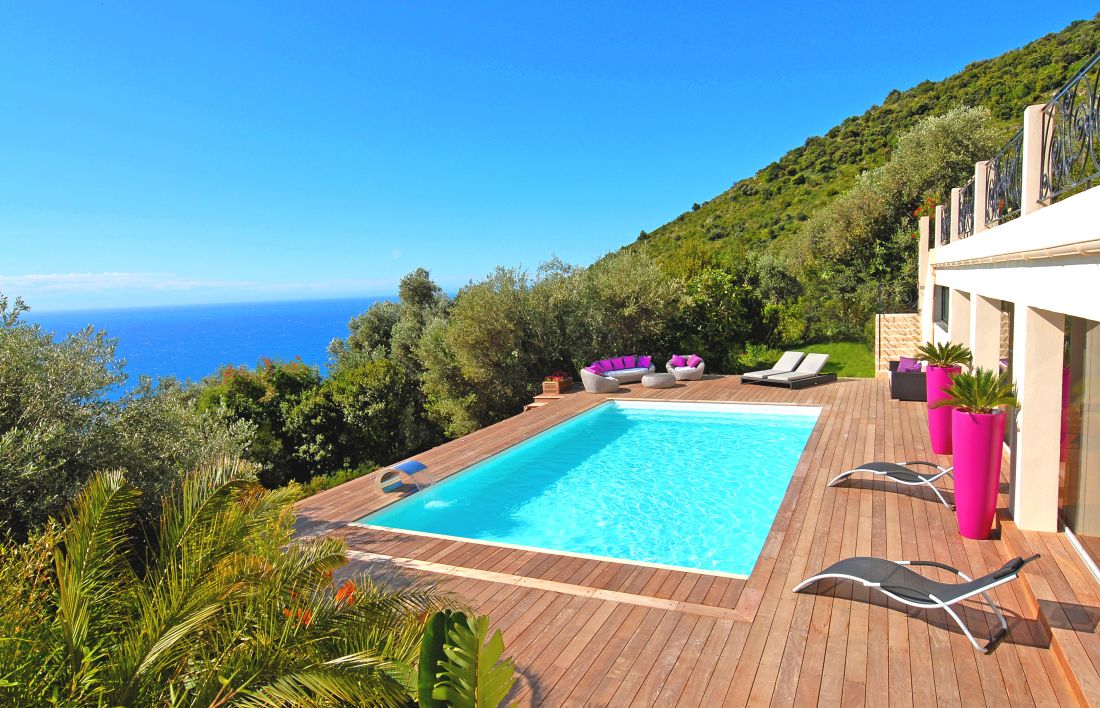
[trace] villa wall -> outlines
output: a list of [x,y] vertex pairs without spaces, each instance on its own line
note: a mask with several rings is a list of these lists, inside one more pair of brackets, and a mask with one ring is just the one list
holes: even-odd
[[[1032,106],[1025,111],[1018,155],[1012,158],[1011,141],[994,159],[976,164],[974,178],[962,189],[952,189],[949,203],[937,207],[936,218],[920,229],[931,237],[920,239],[920,326],[925,338],[963,343],[974,352],[974,364],[994,369],[1007,362],[1021,402],[1006,437],[1012,460],[1010,510],[1016,524],[1025,531],[1059,531],[1061,464],[1065,461],[1064,410],[1068,410],[1064,385],[1066,348],[1073,322],[1100,322],[1100,190],[1086,180],[1075,195],[1042,200],[1044,180],[1063,179],[1052,172],[1042,154],[1054,143],[1052,123],[1043,117],[1050,107]],[[986,209],[1003,208],[1014,197],[1019,208],[1006,213],[1017,217],[1002,223],[986,218]],[[965,220],[967,233],[959,232]]]

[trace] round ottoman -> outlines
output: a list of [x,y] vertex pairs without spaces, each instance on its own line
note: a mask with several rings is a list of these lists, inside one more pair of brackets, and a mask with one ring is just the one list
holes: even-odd
[[676,379],[672,374],[664,373],[650,373],[644,375],[641,380],[643,386],[649,388],[670,388],[676,386]]

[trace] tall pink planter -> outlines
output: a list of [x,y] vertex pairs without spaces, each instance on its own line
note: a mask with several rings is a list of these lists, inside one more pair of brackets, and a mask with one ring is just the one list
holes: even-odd
[[932,449],[936,454],[952,454],[952,423],[951,416],[954,408],[946,406],[933,409],[933,403],[950,397],[945,392],[951,386],[953,377],[962,371],[962,367],[946,367],[928,366],[926,373],[926,388],[928,425]]
[[951,413],[954,448],[954,485],[956,515],[961,535],[973,539],[988,539],[995,515],[999,483],[1005,425],[1005,415],[1001,413],[975,414],[955,409]]

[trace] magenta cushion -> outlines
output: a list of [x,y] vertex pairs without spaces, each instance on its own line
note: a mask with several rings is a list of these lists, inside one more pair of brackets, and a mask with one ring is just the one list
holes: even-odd
[[625,368],[622,357],[616,357],[611,360],[613,370],[621,370]]
[[684,367],[686,364],[686,359],[682,356],[677,354],[672,356],[670,362],[672,366],[677,367]]
[[613,370],[614,368],[612,361],[609,359],[605,359],[598,362],[601,369],[601,373],[607,372]]
[[637,366],[643,368],[649,368],[651,364],[651,356],[642,356],[638,358]]
[[906,372],[910,373],[915,372],[920,372],[922,368],[921,364],[917,359],[906,357],[900,357],[897,369],[898,372]]
[[601,373],[601,370],[597,368],[596,364],[594,364],[584,368],[589,372],[597,375]]
[[636,355],[628,355],[623,357],[625,368],[634,368],[636,365]]
[[687,366],[692,368],[696,368],[703,360],[698,355],[692,354],[687,361]]

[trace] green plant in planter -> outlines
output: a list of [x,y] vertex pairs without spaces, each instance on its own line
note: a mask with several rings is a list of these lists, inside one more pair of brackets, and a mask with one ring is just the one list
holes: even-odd
[[946,368],[963,365],[969,368],[972,361],[972,352],[967,346],[953,342],[942,344],[936,344],[932,342],[927,342],[918,348],[918,354],[931,366]]
[[1019,402],[1016,396],[1016,389],[1007,373],[999,373],[979,367],[970,372],[957,374],[953,379],[952,386],[945,391],[949,398],[933,403],[931,407],[952,406],[969,413],[986,414],[995,412],[998,407],[1004,406],[1019,408]]

